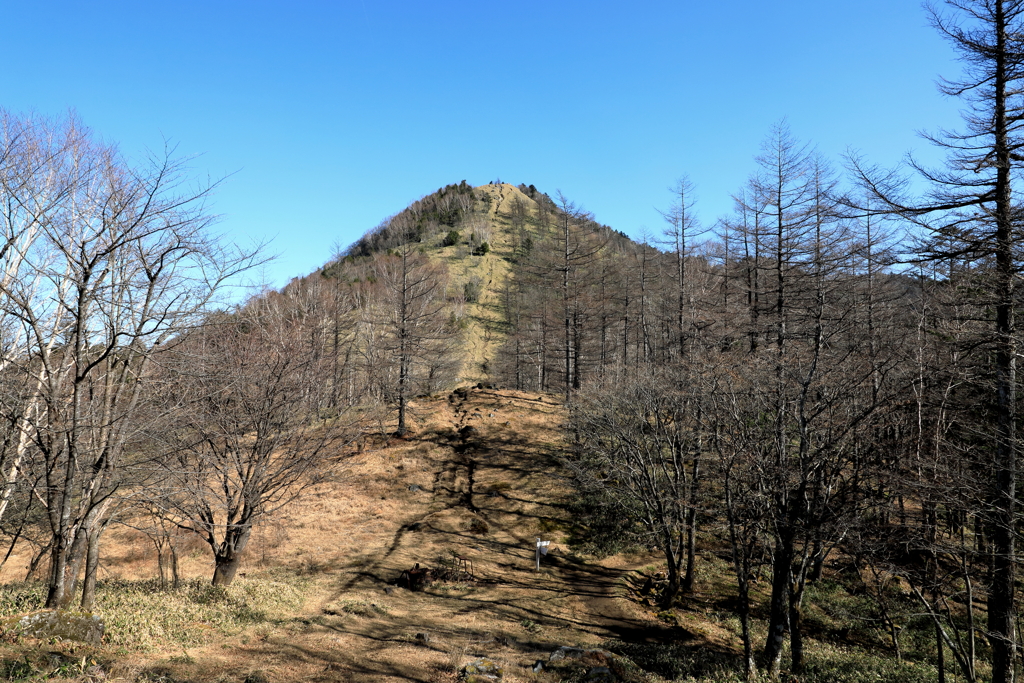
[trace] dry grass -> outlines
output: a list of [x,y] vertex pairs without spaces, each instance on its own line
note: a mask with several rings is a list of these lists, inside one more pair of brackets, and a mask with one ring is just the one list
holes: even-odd
[[[275,681],[322,680],[356,681],[453,680],[455,671],[476,656],[486,655],[505,666],[507,681],[537,680],[528,667],[561,644],[598,643],[617,634],[618,626],[661,628],[651,616],[616,595],[625,593],[619,574],[629,564],[622,560],[604,567],[580,565],[568,554],[562,529],[570,525],[562,506],[569,485],[556,463],[564,412],[557,398],[509,391],[471,390],[466,400],[424,399],[412,406],[414,436],[388,445],[371,445],[353,457],[343,479],[316,491],[257,529],[235,585],[221,595],[204,586],[212,569],[208,552],[201,545],[189,546],[181,563],[188,585],[179,593],[155,591],[156,551],[143,536],[126,529],[107,534],[100,609],[111,627],[106,655],[116,658],[126,677],[167,675],[176,680],[205,681],[242,680],[249,674]],[[431,585],[419,593],[388,585],[417,562],[433,568],[452,563],[454,555],[466,560],[474,575]],[[534,540],[539,534],[552,541],[552,554],[539,574],[534,569]],[[463,424],[473,424],[480,432],[468,445],[453,434]],[[17,577],[15,565],[5,578]]]
[[[464,360],[460,375],[465,382],[492,382],[489,371],[506,336],[500,332],[504,325],[500,305],[504,285],[510,274],[512,249],[508,231],[511,203],[517,196],[532,209],[536,203],[512,184],[483,185],[473,189],[478,196],[489,198],[490,202],[478,201],[477,209],[482,211],[487,206],[486,214],[479,215],[479,230],[486,230],[485,237],[492,249],[487,255],[469,256],[466,244],[439,249],[440,256],[446,263],[452,278],[452,286],[461,291],[466,282],[474,281],[482,287],[478,303],[466,303],[464,313],[474,323],[466,326],[462,352]],[[468,238],[474,227],[463,227],[464,237]]]

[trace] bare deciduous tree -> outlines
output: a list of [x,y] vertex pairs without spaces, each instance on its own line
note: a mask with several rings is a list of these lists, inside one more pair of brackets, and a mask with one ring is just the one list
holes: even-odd
[[352,435],[341,414],[321,421],[317,407],[328,400],[331,358],[309,339],[301,320],[277,298],[263,298],[234,315],[224,315],[192,333],[175,348],[173,359],[166,359],[163,392],[169,422],[155,437],[167,445],[159,464],[163,481],[153,501],[172,513],[178,524],[199,534],[212,548],[215,564],[213,585],[227,585],[233,580],[250,537],[253,525],[333,474],[335,462]]
[[368,351],[390,354],[397,367],[397,377],[393,386],[398,412],[398,435],[407,433],[407,408],[419,371],[424,370],[428,376],[441,370],[440,359],[446,357],[446,343],[455,335],[449,324],[449,314],[444,297],[447,275],[441,264],[431,262],[410,243],[399,247],[390,254],[378,256],[368,267],[378,285],[368,292],[364,310],[377,337]]
[[[205,206],[211,186],[193,186],[183,162],[174,158],[172,149],[140,166],[131,164],[113,148],[97,143],[77,120],[19,119],[4,113],[4,134],[17,136],[6,144],[22,150],[19,163],[4,167],[5,244],[2,253],[5,277],[0,277],[0,316],[20,341],[6,358],[5,373],[19,379],[26,390],[8,406],[20,415],[14,420],[22,443],[30,443],[44,475],[42,494],[52,531],[48,607],[65,607],[73,598],[83,562],[88,572],[115,496],[124,481],[123,463],[140,433],[135,410],[142,397],[153,357],[168,338],[197,323],[216,291],[229,278],[252,263],[251,255],[227,251],[208,235],[212,217]],[[86,590],[83,600],[88,609],[92,594]]]
[[701,395],[698,390],[691,393],[678,387],[677,378],[646,369],[627,382],[601,387],[590,383],[573,404],[570,426],[575,439],[574,454],[569,463],[582,489],[596,489],[621,510],[635,511],[645,532],[643,540],[662,551],[666,561],[668,584],[661,597],[663,605],[670,606],[681,590],[691,590],[693,585],[693,536],[695,532],[693,512],[698,506],[704,445],[699,417],[702,411],[694,399]]

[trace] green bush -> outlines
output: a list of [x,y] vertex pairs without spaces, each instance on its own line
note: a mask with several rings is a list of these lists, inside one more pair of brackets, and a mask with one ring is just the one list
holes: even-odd
[[461,235],[458,231],[454,230],[450,230],[445,236],[442,241],[442,246],[446,247],[453,246],[459,243],[461,239]]
[[490,248],[489,243],[485,241],[480,244],[475,250],[474,248],[473,254],[479,256],[485,255],[490,252]]

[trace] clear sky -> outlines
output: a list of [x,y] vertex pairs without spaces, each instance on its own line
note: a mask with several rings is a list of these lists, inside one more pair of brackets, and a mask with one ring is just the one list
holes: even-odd
[[753,157],[772,123],[786,117],[794,134],[835,159],[850,147],[879,163],[892,165],[907,151],[929,152],[915,132],[957,125],[959,104],[936,93],[938,75],[957,77],[959,68],[948,45],[929,27],[923,7],[912,0],[825,0],[644,1],[461,2],[444,0],[164,1],[49,0],[45,2],[0,1],[4,19],[0,105],[12,111],[56,115],[73,108],[96,133],[131,155],[162,148],[165,137],[190,156],[197,176],[228,177],[214,198],[223,234],[234,241],[271,240],[270,250],[281,256],[261,274],[271,287],[312,271],[387,216],[447,183],[525,182],[553,195],[558,189],[601,221],[634,236],[664,228],[658,212],[672,201],[666,188],[684,172],[697,184],[699,213],[706,224],[731,211],[731,198],[753,170]]

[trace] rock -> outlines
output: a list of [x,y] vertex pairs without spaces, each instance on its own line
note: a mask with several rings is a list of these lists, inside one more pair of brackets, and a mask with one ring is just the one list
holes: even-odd
[[475,427],[467,425],[463,427],[459,430],[459,434],[462,439],[465,440],[479,436],[479,430]]
[[422,490],[422,489],[419,485],[415,484],[412,484],[408,486],[408,490],[411,492],[417,492]]
[[537,660],[532,668],[532,673],[540,673],[544,668],[544,664],[543,660]]
[[383,588],[386,595],[391,595],[394,593],[394,589],[395,590],[393,586],[387,586]]
[[105,629],[103,622],[99,617],[90,614],[56,610],[49,610],[26,615],[7,622],[6,627],[22,636],[43,639],[57,638],[97,645],[101,644]]
[[590,669],[585,676],[583,680],[586,683],[617,683],[618,679],[607,666],[598,666]]
[[242,683],[270,683],[270,680],[265,672],[260,670],[255,670],[248,673]]
[[586,651],[582,648],[566,646],[562,646],[550,654],[548,660],[550,662],[559,661],[567,659],[581,659],[584,655]]
[[431,639],[428,633],[423,632],[419,632],[415,634],[415,639],[418,644],[426,646],[430,646]]
[[502,678],[503,674],[503,669],[489,658],[482,657],[465,665],[461,671],[461,676],[466,683],[492,683]]
[[635,669],[635,665],[625,658],[603,649],[586,649],[577,647],[563,646],[549,654],[549,662],[556,662],[564,660],[571,660],[578,661],[582,666],[587,667],[587,672],[582,681],[589,683],[614,683],[628,678],[628,671]]

